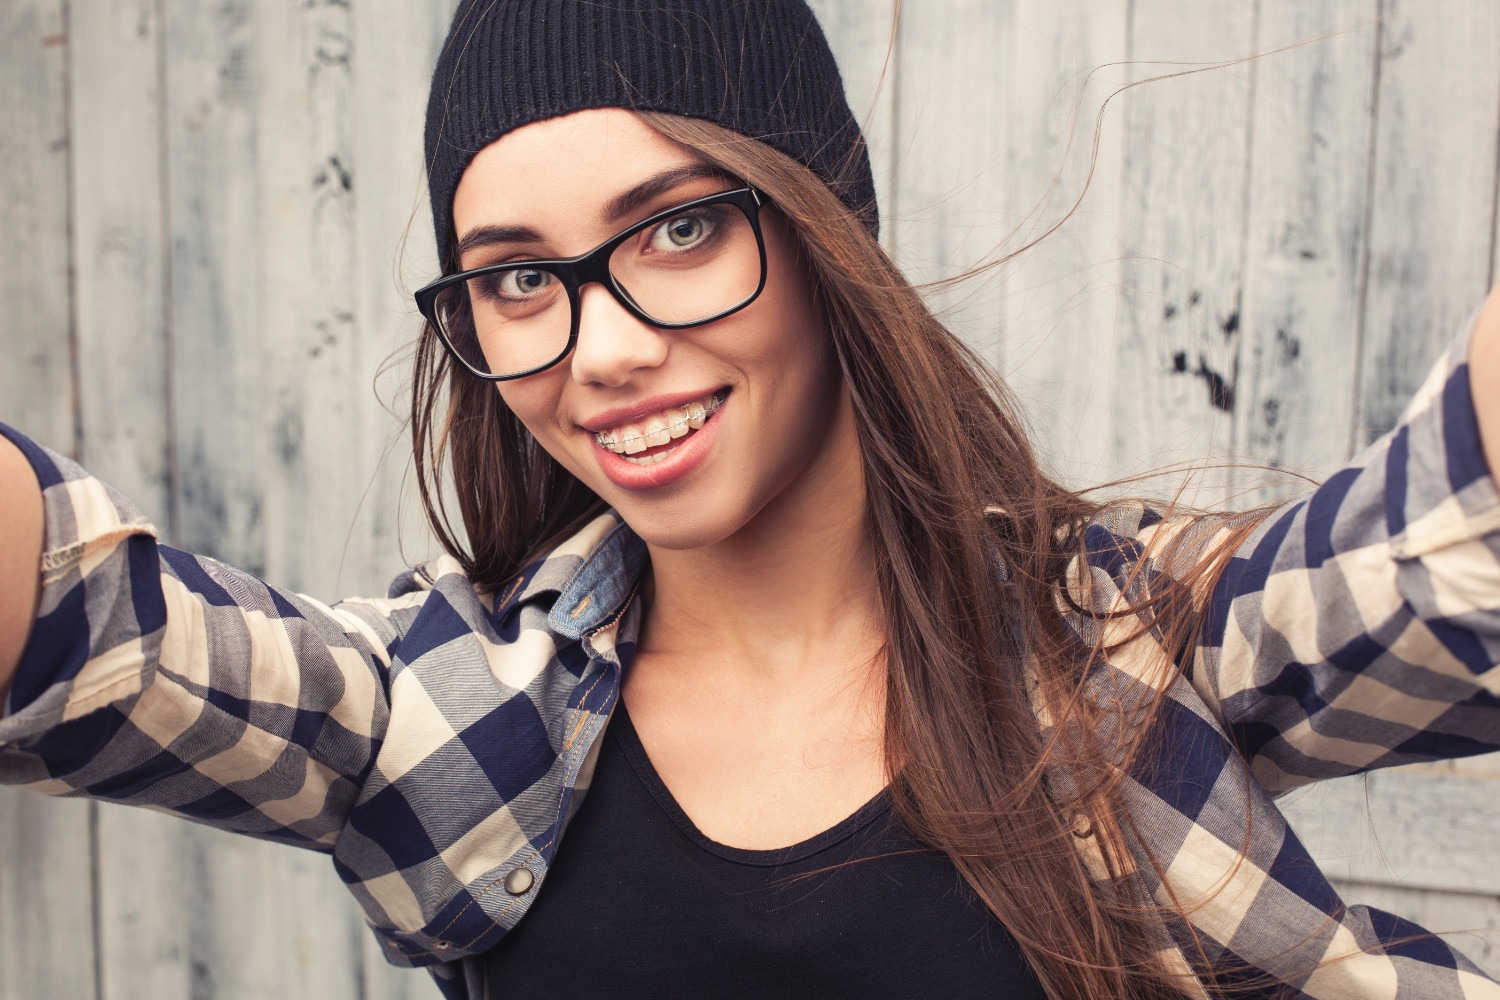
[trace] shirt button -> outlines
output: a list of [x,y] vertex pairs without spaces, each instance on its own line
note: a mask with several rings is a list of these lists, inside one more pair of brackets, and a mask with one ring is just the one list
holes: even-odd
[[1070,824],[1073,835],[1079,839],[1086,839],[1094,835],[1094,827],[1091,819],[1087,814],[1080,812],[1074,814]]
[[524,868],[519,868],[508,873],[504,880],[504,888],[510,894],[516,896],[524,895],[531,889],[534,883],[534,876],[530,871]]

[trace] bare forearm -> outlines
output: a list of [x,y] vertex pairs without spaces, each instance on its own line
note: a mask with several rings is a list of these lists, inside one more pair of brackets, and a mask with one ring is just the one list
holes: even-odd
[[1484,453],[1493,479],[1500,485],[1500,287],[1490,294],[1479,319],[1469,349],[1471,391],[1474,401]]
[[34,621],[39,590],[40,560],[43,543],[43,510],[40,490],[34,474],[21,452],[7,439],[0,437],[0,705],[8,693],[19,658]]

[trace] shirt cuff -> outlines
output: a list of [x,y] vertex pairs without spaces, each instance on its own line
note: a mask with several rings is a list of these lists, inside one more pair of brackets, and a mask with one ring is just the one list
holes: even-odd
[[1418,559],[1451,546],[1488,539],[1493,555],[1500,559],[1500,495],[1484,457],[1466,357],[1474,324],[1467,322],[1413,398],[1387,452],[1387,482],[1401,487],[1405,496],[1387,495],[1387,517],[1396,559]]
[[0,434],[18,446],[40,483],[44,508],[44,536],[37,617],[22,655],[0,721],[0,745],[22,742],[143,686],[146,658],[140,655],[143,639],[159,632],[164,616],[155,543],[156,529],[124,497],[70,460],[42,446],[12,427],[0,423]]

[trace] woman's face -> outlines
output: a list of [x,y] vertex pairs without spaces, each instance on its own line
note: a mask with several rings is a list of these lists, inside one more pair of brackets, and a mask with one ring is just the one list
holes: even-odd
[[[618,511],[649,544],[676,550],[727,540],[772,510],[862,500],[844,479],[859,465],[852,422],[825,328],[789,234],[774,211],[761,212],[768,264],[765,288],[750,306],[705,326],[675,330],[661,329],[631,315],[598,283],[580,289],[578,340],[572,353],[548,371],[496,385],[507,405],[554,458]],[[580,112],[516,129],[481,151],[463,174],[453,205],[463,269],[516,260],[570,257],[586,252],[637,221],[693,199],[740,186],[623,110],[605,109]]]

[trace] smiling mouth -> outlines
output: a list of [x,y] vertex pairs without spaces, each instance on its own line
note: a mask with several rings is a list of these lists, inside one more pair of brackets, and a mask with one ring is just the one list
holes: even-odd
[[595,439],[599,446],[636,465],[651,465],[662,460],[702,426],[720,407],[729,394],[729,389],[721,389],[700,400],[669,408],[646,418],[596,432]]

